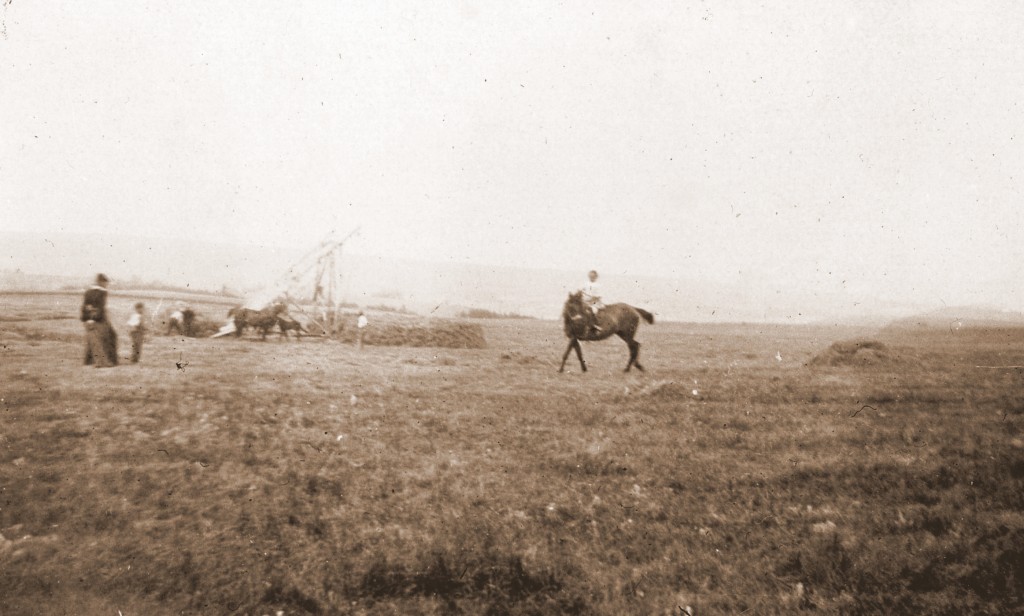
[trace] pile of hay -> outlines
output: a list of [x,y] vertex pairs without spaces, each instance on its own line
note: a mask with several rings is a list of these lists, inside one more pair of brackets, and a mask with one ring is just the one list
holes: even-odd
[[848,366],[856,367],[881,365],[895,363],[900,361],[900,356],[894,353],[884,344],[875,340],[853,340],[835,342],[828,349],[811,359],[807,364],[813,366],[831,366],[835,367]]
[[[212,318],[207,314],[194,311],[194,317],[192,322],[190,335],[193,337],[205,338],[217,333],[219,329],[227,320],[226,318]],[[170,315],[174,312],[174,308],[170,308],[163,310],[158,314],[149,322],[148,327],[150,334],[157,335],[166,335],[168,324],[170,320]],[[171,332],[172,335],[181,335],[176,330]]]
[[218,320],[209,318],[206,314],[197,314],[192,324],[192,333],[193,337],[208,337],[218,332],[221,326],[225,323],[227,319],[222,319]]

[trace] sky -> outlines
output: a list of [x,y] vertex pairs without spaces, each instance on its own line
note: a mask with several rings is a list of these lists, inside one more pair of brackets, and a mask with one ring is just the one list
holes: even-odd
[[94,2],[4,2],[0,17],[0,230],[41,233],[95,233],[285,247],[311,247],[333,229],[342,235],[359,226],[350,248],[364,254],[443,262],[607,272],[616,275],[709,280],[749,288],[756,297],[824,291],[938,305],[979,303],[1024,310],[1024,44],[1024,6],[1016,2],[652,2],[633,7],[621,2],[272,2]]

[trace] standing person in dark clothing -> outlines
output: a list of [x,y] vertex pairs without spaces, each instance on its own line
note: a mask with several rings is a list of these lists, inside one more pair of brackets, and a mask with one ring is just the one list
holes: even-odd
[[85,364],[100,367],[109,367],[118,365],[117,348],[117,336],[107,317],[106,308],[108,278],[102,273],[97,275],[95,284],[86,291],[84,295],[80,319],[85,324],[86,334],[86,343]]

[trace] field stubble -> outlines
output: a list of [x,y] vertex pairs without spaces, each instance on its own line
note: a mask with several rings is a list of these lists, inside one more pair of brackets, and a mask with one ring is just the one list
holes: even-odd
[[152,337],[139,364],[103,370],[82,367],[79,324],[48,305],[4,297],[27,318],[0,323],[0,598],[9,613],[237,614],[458,613],[523,614],[720,613],[1007,613],[1021,608],[1024,534],[1024,392],[1020,370],[975,367],[1024,364],[1024,336],[942,332],[880,338],[896,360],[857,366],[807,365],[836,341],[864,334],[840,328],[660,324],[640,330],[646,374],[623,374],[626,346],[611,342],[584,346],[590,372],[555,373],[564,342],[557,322],[500,319],[483,322],[489,348],[477,350],[366,347],[362,352],[334,341],[269,342]]

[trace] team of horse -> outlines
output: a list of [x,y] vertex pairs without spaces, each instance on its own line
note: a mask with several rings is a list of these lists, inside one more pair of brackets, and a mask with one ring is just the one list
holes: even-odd
[[303,333],[310,334],[301,323],[288,314],[286,305],[280,302],[276,302],[264,308],[259,310],[239,306],[229,310],[227,316],[234,321],[236,337],[240,337],[247,327],[251,327],[260,334],[262,340],[266,340],[266,336],[274,327],[278,327],[281,338],[288,338],[288,331],[294,331],[298,339]]

